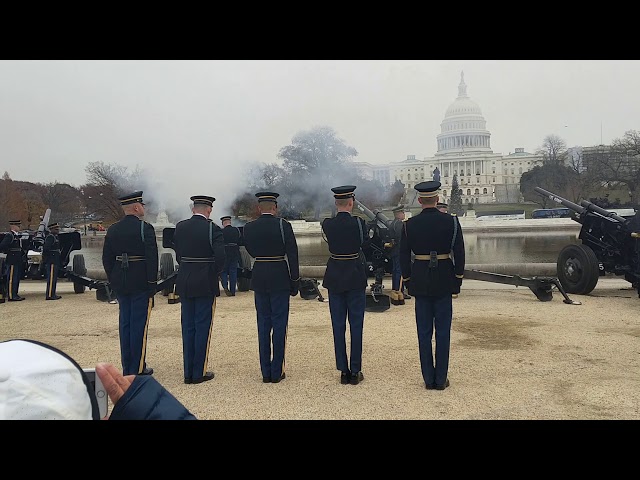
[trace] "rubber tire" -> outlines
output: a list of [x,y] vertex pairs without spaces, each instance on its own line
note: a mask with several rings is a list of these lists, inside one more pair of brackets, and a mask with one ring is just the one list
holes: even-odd
[[[557,264],[557,277],[567,293],[582,295],[586,295],[593,291],[597,284],[599,277],[599,262],[593,250],[588,246],[581,244],[571,244],[564,247],[559,254]],[[570,274],[567,270],[571,265],[574,269],[575,273]]]
[[[244,247],[239,248],[240,254],[239,263],[238,267],[245,270],[251,271],[251,257]],[[238,277],[237,282],[237,290],[240,291],[245,292],[250,290],[250,285],[251,279],[243,277]]]
[[[72,272],[80,276],[86,276],[87,272],[84,256],[81,254],[76,254],[73,258],[72,268]],[[86,289],[85,285],[75,282],[74,283],[74,292],[77,294],[84,293]]]
[[[160,280],[164,280],[168,277],[175,272],[175,265],[174,261],[173,256],[170,252],[166,252],[161,255],[160,260]],[[163,296],[168,296],[174,289],[164,288],[161,292]]]

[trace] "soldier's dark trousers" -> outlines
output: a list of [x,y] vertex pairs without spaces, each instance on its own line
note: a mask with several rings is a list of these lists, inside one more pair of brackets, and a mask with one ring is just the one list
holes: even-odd
[[46,286],[46,299],[51,299],[56,297],[56,293],[58,274],[58,263],[45,263],[45,276],[47,281]]
[[400,289],[401,275],[402,277],[401,269],[399,252],[397,253],[392,253],[391,257],[392,259],[392,290],[399,291]]
[[[447,378],[450,348],[450,335],[452,320],[452,301],[451,294],[440,297],[415,296],[415,310],[420,360],[422,375],[426,385],[444,385]],[[432,351],[432,339],[435,327],[435,364]]]
[[183,347],[183,366],[185,379],[198,379],[204,376],[207,371],[209,350],[216,304],[216,296],[204,296],[191,298],[181,297],[181,320]]
[[[362,363],[362,345],[364,316],[366,303],[366,289],[356,289],[334,294],[330,289],[328,293],[330,311],[333,333],[336,364],[337,369],[345,373],[350,372],[355,373],[361,371]],[[345,336],[347,318],[350,326],[350,365],[347,357]]]
[[285,370],[285,353],[289,311],[290,293],[288,290],[275,292],[254,292],[254,299],[257,315],[257,322],[260,366],[263,378],[279,379]]
[[231,293],[236,294],[237,282],[238,258],[232,258],[227,260],[224,270],[220,274],[221,279],[223,288],[228,289]]
[[7,292],[9,300],[14,299],[19,297],[18,292],[21,276],[22,278],[22,267],[21,263],[16,265],[8,265],[7,280]]
[[152,301],[147,292],[143,292],[131,295],[121,295],[117,294],[117,298],[119,306],[119,331],[121,355],[121,359],[123,370],[123,375],[134,375],[139,374],[144,370],[145,365],[147,338],[148,327],[152,306]]

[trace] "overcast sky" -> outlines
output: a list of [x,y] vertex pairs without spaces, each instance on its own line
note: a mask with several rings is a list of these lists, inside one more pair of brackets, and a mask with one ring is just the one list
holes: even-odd
[[487,123],[493,151],[508,154],[519,146],[532,153],[547,134],[559,134],[569,146],[608,143],[628,130],[640,130],[640,61],[528,60],[444,61],[328,60],[149,61],[0,61],[0,173],[8,171],[13,179],[40,182],[59,181],[79,185],[86,181],[84,167],[93,160],[149,169],[151,187],[173,201],[196,194],[214,195],[225,209],[242,179],[243,166],[255,162],[276,162],[279,149],[289,144],[296,133],[322,124],[333,128],[341,139],[358,150],[357,160],[377,164],[401,161],[411,154],[421,158],[436,153],[436,138],[447,107],[456,98],[462,69],[470,98],[479,104]]

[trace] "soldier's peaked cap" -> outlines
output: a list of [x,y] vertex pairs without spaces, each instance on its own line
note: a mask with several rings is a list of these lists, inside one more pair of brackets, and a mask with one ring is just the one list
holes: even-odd
[[262,191],[255,194],[258,200],[258,202],[273,202],[277,203],[277,199],[279,196],[279,194],[274,192],[264,191]]
[[335,187],[331,189],[334,194],[334,198],[339,199],[346,199],[354,197],[354,192],[357,187],[353,185],[345,185],[341,186]]
[[143,198],[142,200],[143,191],[136,191],[126,195],[122,196],[117,199],[119,200],[121,205],[128,205],[136,203],[140,203],[144,205]]
[[438,207],[448,207],[448,204],[443,202],[439,202],[435,205]]
[[223,221],[227,220],[231,220],[232,217],[227,215],[227,216],[220,217],[220,220]]
[[427,181],[416,184],[414,188],[419,192],[419,197],[424,198],[434,197],[438,195],[438,191],[442,183],[438,181]]
[[398,206],[392,209],[392,210],[394,213],[397,212],[404,211],[404,205],[398,205]]
[[58,222],[55,222],[48,225],[49,230],[50,229],[57,228],[59,228],[59,226]]
[[214,197],[201,195],[191,196],[190,199],[194,205],[204,205],[212,207],[213,203],[216,199]]
[[10,225],[18,226],[21,225],[21,221],[19,220],[10,220],[9,222],[9,226]]

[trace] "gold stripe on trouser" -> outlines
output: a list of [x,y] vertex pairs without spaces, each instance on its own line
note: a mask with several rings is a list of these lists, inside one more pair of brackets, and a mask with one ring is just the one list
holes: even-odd
[[216,297],[214,297],[212,305],[211,321],[208,338],[207,343],[205,358],[203,369],[202,378],[206,374],[208,362],[210,343],[212,332],[213,322],[216,306]]
[[283,375],[285,372],[286,360],[285,362],[286,354],[286,347],[288,332],[288,324],[286,328],[285,327],[285,331],[284,346],[283,351],[282,370]]
[[50,299],[52,296],[53,276],[54,271],[54,267],[53,262],[50,267],[49,284],[48,293],[49,291],[48,296]]
[[14,265],[11,265],[10,267],[9,284],[9,288],[8,293],[9,299],[13,299],[12,294],[13,289],[12,287],[13,279]]
[[152,307],[153,298],[149,298],[148,303],[148,309],[146,321],[144,331],[142,348],[140,362],[139,366],[138,373],[142,373],[144,369],[145,358],[146,356],[146,351],[147,337],[149,321]]

